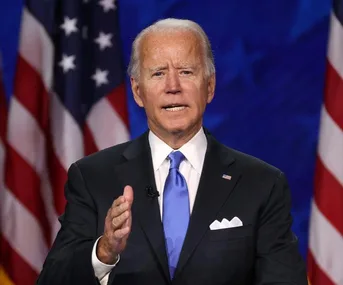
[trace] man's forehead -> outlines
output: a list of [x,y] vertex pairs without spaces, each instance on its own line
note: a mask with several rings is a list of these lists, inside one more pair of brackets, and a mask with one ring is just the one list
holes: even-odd
[[171,30],[167,30],[165,31],[153,31],[149,33],[142,38],[142,43],[141,47],[144,49],[148,49],[154,47],[158,48],[161,44],[162,43],[169,41],[177,41],[178,43],[182,43],[186,45],[192,46],[196,46],[200,44],[200,38],[195,33],[195,32],[188,30],[177,30],[175,31]]
[[199,41],[197,37],[190,32],[172,32],[165,34],[159,33],[155,33],[147,36],[141,46],[140,54],[143,59],[156,59],[170,55],[172,55],[174,59],[181,58],[185,56],[189,56],[192,54],[196,55],[196,56],[202,52],[201,46]]

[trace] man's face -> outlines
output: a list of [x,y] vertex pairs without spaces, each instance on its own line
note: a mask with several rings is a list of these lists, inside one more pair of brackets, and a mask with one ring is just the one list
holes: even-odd
[[206,75],[205,65],[203,51],[198,37],[191,32],[187,31],[175,31],[173,32],[158,32],[148,34],[143,40],[140,52],[140,75],[137,81],[132,78],[131,81],[135,101],[140,107],[144,107],[147,115],[149,127],[154,133],[160,137],[167,137],[172,134],[184,134],[192,135],[196,133],[202,125],[202,117],[207,103],[211,102],[214,94],[215,78],[213,74],[209,79]]

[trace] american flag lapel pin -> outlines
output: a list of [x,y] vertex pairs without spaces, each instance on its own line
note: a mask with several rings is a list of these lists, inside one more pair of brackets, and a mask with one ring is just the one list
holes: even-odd
[[223,179],[230,180],[232,179],[232,176],[225,174],[223,174],[222,177]]

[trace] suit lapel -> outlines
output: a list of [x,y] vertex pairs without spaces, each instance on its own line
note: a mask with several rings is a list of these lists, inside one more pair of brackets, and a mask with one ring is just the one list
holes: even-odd
[[123,156],[128,160],[115,168],[116,173],[121,179],[124,185],[131,185],[134,190],[134,201],[132,207],[134,218],[139,219],[139,222],[159,262],[164,273],[168,279],[170,279],[169,275],[168,262],[165,245],[164,235],[159,206],[158,199],[157,197],[153,198],[147,196],[146,188],[151,187],[156,190],[156,186],[155,181],[150,150],[147,133],[140,138],[132,142],[132,144],[124,151]]
[[[240,172],[235,166],[233,157],[229,155],[229,153],[227,149],[216,141],[210,136],[208,136],[208,149],[206,153],[203,169],[191,217],[187,233],[179,260],[175,275],[176,279],[179,272],[180,273],[204,235],[209,226],[214,219],[217,213],[228,198],[233,189],[240,177]],[[231,180],[222,178],[223,174],[231,175]]]

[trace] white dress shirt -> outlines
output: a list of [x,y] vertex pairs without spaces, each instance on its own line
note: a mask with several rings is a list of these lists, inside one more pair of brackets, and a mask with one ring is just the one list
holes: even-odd
[[[185,158],[180,165],[179,170],[184,177],[187,183],[189,193],[190,211],[192,211],[199,183],[205,157],[207,146],[207,140],[203,130],[203,128],[201,128],[194,137],[185,144],[178,150],[182,152]],[[151,150],[152,160],[156,186],[159,193],[160,194],[158,199],[160,208],[161,217],[162,219],[163,207],[163,195],[164,185],[169,172],[170,162],[167,156],[175,149],[173,149],[159,138],[152,132],[150,130],[148,138]],[[119,261],[119,258],[115,265],[108,265],[101,262],[96,255],[96,248],[99,238],[94,245],[92,253],[92,263],[95,275],[99,280],[101,285],[106,285],[108,282],[108,278],[111,271]]]

